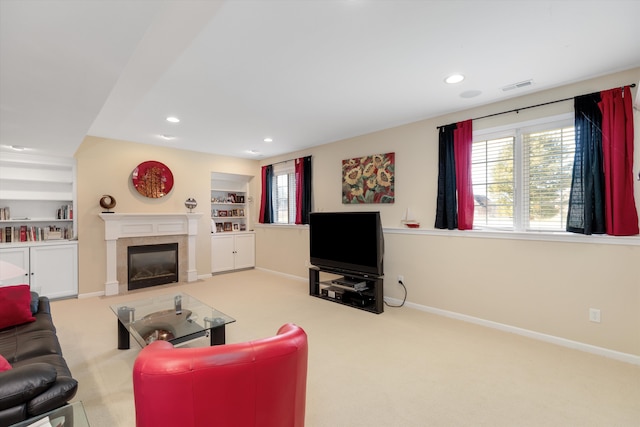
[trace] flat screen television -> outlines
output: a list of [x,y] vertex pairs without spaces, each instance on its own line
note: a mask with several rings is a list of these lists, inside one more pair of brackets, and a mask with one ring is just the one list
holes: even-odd
[[315,266],[341,274],[352,274],[383,277],[384,239],[380,215],[377,211],[375,212],[315,212],[310,214],[309,228],[310,232],[310,263]]

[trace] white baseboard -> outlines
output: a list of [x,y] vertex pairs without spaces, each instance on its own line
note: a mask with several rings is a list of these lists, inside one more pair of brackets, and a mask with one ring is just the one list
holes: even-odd
[[[411,308],[430,313],[463,321],[523,336],[545,342],[598,355],[636,365],[640,365],[640,356],[621,352],[571,340],[546,334],[479,318],[467,315],[422,305],[408,302],[405,302],[405,306]],[[385,297],[385,300],[394,305],[402,304],[402,300],[393,298]]]
[[307,277],[302,277],[289,274],[280,272],[279,271],[271,270],[259,267],[255,267],[256,270],[258,270],[266,272],[275,274],[293,279],[301,281],[305,281],[308,282],[309,278]]
[[100,297],[105,295],[105,292],[103,291],[98,291],[100,292],[96,292],[88,293],[78,294],[78,299],[88,298],[95,297]]

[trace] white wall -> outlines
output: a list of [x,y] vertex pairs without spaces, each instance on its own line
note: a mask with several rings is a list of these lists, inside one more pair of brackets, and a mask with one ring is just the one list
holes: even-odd
[[[421,306],[450,311],[634,355],[640,356],[640,271],[637,266],[640,261],[640,237],[627,239],[628,244],[618,245],[602,244],[596,235],[586,239],[590,243],[496,239],[459,231],[431,232],[435,219],[438,143],[437,126],[499,112],[630,84],[640,80],[639,68],[498,103],[352,138],[261,162],[267,164],[290,158],[313,155],[313,207],[320,211],[380,210],[385,229],[385,295],[401,299],[402,292],[395,279],[401,273],[408,288],[408,301]],[[341,161],[348,158],[386,152],[396,152],[395,203],[388,205],[341,205]],[[257,226],[257,267],[307,278],[308,234],[306,227],[295,229],[272,226]],[[573,111],[573,103],[569,101],[474,122],[474,129],[488,128]],[[421,222],[422,231],[412,234],[390,229],[401,227],[402,216],[408,206]],[[639,114],[636,110],[635,176],[640,168]],[[589,322],[588,308],[599,308],[602,314],[602,323]],[[635,181],[635,199],[640,213],[640,183]]]

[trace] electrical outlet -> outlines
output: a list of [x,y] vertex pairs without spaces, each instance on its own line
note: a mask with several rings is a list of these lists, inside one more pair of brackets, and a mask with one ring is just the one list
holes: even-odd
[[601,321],[601,313],[599,309],[591,308],[589,310],[589,319],[591,322],[600,323]]
[[400,282],[404,283],[404,276],[402,275],[398,275],[398,282]]

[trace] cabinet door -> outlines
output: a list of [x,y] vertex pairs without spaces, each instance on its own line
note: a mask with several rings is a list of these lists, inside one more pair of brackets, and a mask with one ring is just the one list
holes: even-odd
[[4,286],[18,284],[30,284],[29,267],[29,248],[25,247],[26,248],[14,248],[0,249],[0,260],[7,262],[25,270],[25,274],[3,280],[0,280],[0,286]]
[[235,236],[235,269],[254,267],[255,265],[255,234],[240,234]]
[[234,270],[234,253],[235,249],[234,240],[234,235],[218,235],[211,238],[212,273],[231,270]]
[[53,245],[51,246],[41,246],[31,247],[30,255],[31,263],[31,286],[33,290],[37,291],[42,295],[51,298],[56,298],[74,296],[78,294],[77,249],[77,245]]

